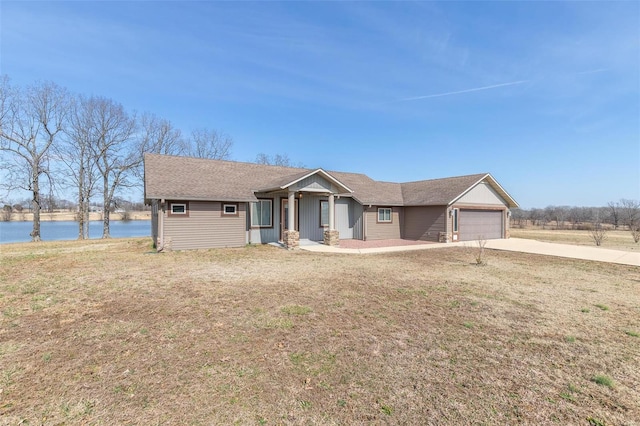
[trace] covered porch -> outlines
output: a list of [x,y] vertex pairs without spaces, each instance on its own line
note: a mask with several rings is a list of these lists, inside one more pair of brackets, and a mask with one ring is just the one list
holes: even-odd
[[[278,201],[279,233],[279,239],[285,247],[291,249],[299,247],[301,238],[314,241],[321,241],[325,244],[331,246],[338,245],[340,238],[340,232],[337,226],[337,219],[348,224],[341,229],[352,230],[354,226],[348,227],[354,222],[351,198],[337,202],[341,197],[350,195],[353,191],[322,169],[312,171],[290,177],[274,186],[255,191],[257,197],[267,196]],[[336,219],[336,204],[346,207],[340,209]],[[349,237],[353,239],[353,231]]]

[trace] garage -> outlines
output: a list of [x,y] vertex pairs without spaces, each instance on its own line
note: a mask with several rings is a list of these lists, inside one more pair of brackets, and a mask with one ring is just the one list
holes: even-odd
[[483,210],[461,209],[459,220],[459,239],[462,241],[468,241],[482,239],[496,239],[503,238],[503,212],[500,210]]

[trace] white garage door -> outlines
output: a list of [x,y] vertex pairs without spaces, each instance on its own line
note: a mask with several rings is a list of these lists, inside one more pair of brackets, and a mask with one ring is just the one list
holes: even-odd
[[502,215],[502,211],[496,210],[460,210],[459,225],[459,237],[461,241],[465,241],[476,240],[480,238],[485,239],[495,239],[502,238],[503,232]]

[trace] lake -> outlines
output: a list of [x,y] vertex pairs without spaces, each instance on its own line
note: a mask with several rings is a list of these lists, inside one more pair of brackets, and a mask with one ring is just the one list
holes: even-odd
[[[43,241],[66,240],[75,240],[78,236],[78,223],[74,221],[41,221],[41,238]],[[115,238],[132,237],[145,237],[151,235],[151,222],[148,220],[135,220],[131,221],[110,221],[110,235]],[[31,238],[30,234],[33,228],[33,223],[30,221],[13,221],[11,222],[0,222],[0,243],[30,242]],[[89,227],[89,237],[92,239],[99,239],[102,235],[103,221],[91,221]]]

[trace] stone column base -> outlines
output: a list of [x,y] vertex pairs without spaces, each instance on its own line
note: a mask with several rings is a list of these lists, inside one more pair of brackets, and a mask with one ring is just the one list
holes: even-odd
[[323,235],[324,239],[324,244],[330,246],[337,246],[339,243],[339,231],[335,230],[325,230]]
[[288,249],[294,249],[299,247],[299,232],[294,230],[288,230],[284,232],[284,235],[283,240],[284,246]]
[[439,235],[439,242],[444,243],[449,243],[450,241],[448,233],[444,232],[440,232]]

